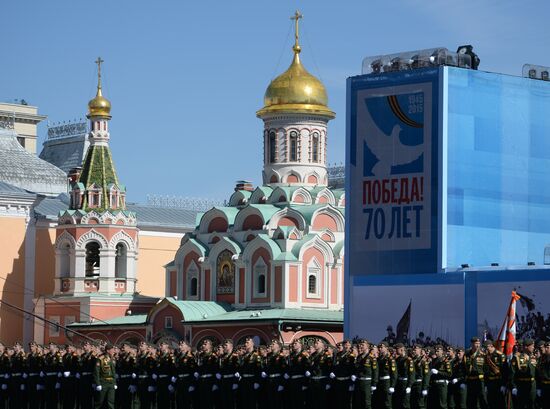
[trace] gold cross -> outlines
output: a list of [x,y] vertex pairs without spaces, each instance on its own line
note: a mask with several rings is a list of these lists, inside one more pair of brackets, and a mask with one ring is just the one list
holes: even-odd
[[291,20],[295,20],[295,48],[300,49],[299,42],[299,19],[303,18],[303,15],[297,10],[294,15],[295,16],[290,17]]
[[98,87],[100,87],[101,81],[101,64],[105,61],[100,58],[102,57],[98,57],[96,61],[95,62],[98,66]]

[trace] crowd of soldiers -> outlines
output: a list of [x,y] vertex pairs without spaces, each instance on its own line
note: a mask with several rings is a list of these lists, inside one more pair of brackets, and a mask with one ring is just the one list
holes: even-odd
[[509,409],[550,409],[550,342],[536,344],[530,339],[517,344],[515,354],[510,361],[489,342],[482,345],[478,338],[473,338],[469,349],[444,346],[425,347],[418,345],[408,348],[398,343],[390,346],[386,341],[374,346],[364,339],[342,342],[333,347],[317,338],[312,345],[304,346],[298,339],[287,346],[274,339],[268,346],[256,346],[252,338],[246,338],[243,345],[234,346],[230,338],[216,347],[207,338],[195,352],[185,340],[173,347],[166,342],[153,345],[142,342],[137,346],[124,343],[118,346],[85,342],[80,346],[50,344],[45,347],[31,342],[28,354],[19,342],[9,349],[0,343],[0,409],[83,409],[98,408],[136,409],[323,409],[327,408],[358,409]]

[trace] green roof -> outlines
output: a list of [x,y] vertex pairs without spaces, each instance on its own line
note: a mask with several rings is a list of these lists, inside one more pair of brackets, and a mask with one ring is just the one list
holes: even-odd
[[251,204],[245,208],[244,207],[241,211],[245,210],[246,208],[251,207],[257,209],[261,214],[266,224],[269,221],[273,215],[278,212],[281,208],[273,205],[271,204]]
[[[104,209],[110,208],[108,189],[109,185],[116,184],[118,187],[119,183],[112,158],[111,152],[108,146],[91,145],[88,149],[83,165],[80,177],[79,182],[84,184],[85,188],[87,189],[94,184],[101,188],[102,192],[101,201],[99,208]],[[88,209],[88,200],[87,195],[84,195],[82,209]]]
[[99,321],[87,322],[77,322],[67,325],[69,327],[80,327],[103,326],[115,326],[138,325],[145,325],[147,318],[147,314],[139,314],[135,315],[128,315]]
[[231,308],[229,304],[210,301],[198,301],[178,300],[172,297],[166,297],[159,302],[149,313],[149,316],[162,304],[168,303],[179,309],[182,314],[184,321],[195,321],[227,313]]
[[302,239],[295,243],[291,250],[291,251],[297,259],[298,259],[301,248],[307,243],[316,237],[317,237],[317,234],[306,234]]
[[[306,322],[335,323],[343,324],[343,311],[338,311],[323,309],[288,309],[272,308],[274,309],[241,310],[231,311],[221,315],[207,317],[196,321],[198,323],[226,322],[233,321],[262,321],[269,320]],[[185,322],[188,323],[191,321],[186,319]]]

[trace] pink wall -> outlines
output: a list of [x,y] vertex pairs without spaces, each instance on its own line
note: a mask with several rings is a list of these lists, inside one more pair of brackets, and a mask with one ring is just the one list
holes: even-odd
[[314,219],[312,225],[315,230],[330,229],[328,230],[334,231],[338,231],[336,220],[331,216],[327,214],[318,214]]
[[[302,267],[302,302],[313,303],[319,303],[321,304],[325,302],[324,292],[325,272],[325,262],[324,257],[321,251],[313,247],[308,249],[304,253]],[[319,289],[320,298],[308,298],[307,294],[308,288],[307,267],[310,262],[314,257],[320,266],[321,272],[318,283]]]
[[281,302],[282,300],[282,267],[280,266],[276,266],[275,269],[274,273],[275,275],[274,279],[275,283],[275,288],[274,301],[277,302]]
[[298,300],[298,267],[293,265],[289,267],[289,281],[288,285],[289,297],[289,301],[292,302],[297,302]]

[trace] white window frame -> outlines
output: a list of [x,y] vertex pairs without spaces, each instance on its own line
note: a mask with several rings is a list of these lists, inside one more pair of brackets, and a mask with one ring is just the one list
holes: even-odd
[[[321,297],[321,284],[322,268],[320,264],[314,257],[308,264],[307,267],[306,276],[307,298],[311,298],[320,299]],[[310,292],[309,281],[311,276],[314,276],[316,280],[316,285],[315,292]]]
[[[199,269],[195,262],[191,261],[186,273],[186,293],[187,299],[192,300],[198,300],[200,291],[199,284]],[[191,294],[191,282],[192,278],[197,278],[197,293],[194,295]]]
[[[268,282],[267,281],[267,265],[261,256],[259,258],[253,268],[253,290],[254,298],[263,298],[267,297]],[[265,278],[264,292],[260,293],[258,290],[259,279],[262,274]]]

